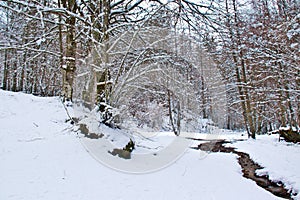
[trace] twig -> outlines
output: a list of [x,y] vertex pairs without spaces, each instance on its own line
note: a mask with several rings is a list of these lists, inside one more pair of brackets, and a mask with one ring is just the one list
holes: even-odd
[[61,101],[62,103],[67,115],[68,116],[70,121],[71,121],[71,124],[76,124],[76,123],[72,117],[71,117],[67,108],[66,107],[66,106],[62,100]]

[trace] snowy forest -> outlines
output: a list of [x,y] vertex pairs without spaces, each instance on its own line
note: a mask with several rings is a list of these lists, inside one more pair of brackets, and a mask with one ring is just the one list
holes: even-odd
[[3,90],[16,91],[42,96],[61,96],[65,102],[81,103],[92,109],[97,108],[101,114],[102,122],[112,127],[126,128],[128,126],[147,127],[153,130],[172,130],[177,136],[182,131],[199,131],[204,127],[201,123],[204,119],[215,126],[233,130],[246,130],[249,136],[255,138],[257,134],[264,134],[282,127],[300,127],[300,0],[176,0],[170,1],[152,0],[0,0],[0,85]]
[[0,200],[30,199],[35,200],[93,200],[97,199],[126,200],[198,200],[219,199],[223,200],[284,199],[300,200],[300,0],[0,0]]

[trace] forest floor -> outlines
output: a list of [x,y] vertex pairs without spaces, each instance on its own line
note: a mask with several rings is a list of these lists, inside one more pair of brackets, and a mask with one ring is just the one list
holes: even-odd
[[[69,118],[64,107],[59,98],[44,98],[18,93],[0,91],[0,200],[17,199],[85,200],[104,199],[111,199],[115,200],[128,199],[198,199],[281,199],[257,185],[254,181],[243,177],[243,170],[238,161],[239,156],[234,152],[244,152],[256,163],[262,167],[255,172],[259,176],[267,176],[270,180],[283,184],[285,188],[293,194],[292,199],[300,199],[300,163],[299,159],[300,151],[299,145],[278,141],[278,135],[268,135],[258,136],[256,140],[246,139],[244,134],[222,130],[213,130],[212,134],[192,133],[182,133],[181,137],[176,137],[170,132],[148,132],[144,130],[124,131],[109,128],[105,126],[100,126],[95,113],[90,113],[81,108],[68,107],[69,114],[78,118],[82,124],[86,124],[90,132],[101,135],[98,139],[87,138],[79,131],[80,125],[73,125],[65,120]],[[116,149],[122,149],[128,142],[129,138],[135,141],[136,147],[128,160],[108,153]],[[192,148],[216,139],[230,141],[230,143],[221,143],[224,148],[235,149],[230,152],[215,151],[213,144],[202,151]],[[194,138],[200,140],[192,140],[187,138]]]

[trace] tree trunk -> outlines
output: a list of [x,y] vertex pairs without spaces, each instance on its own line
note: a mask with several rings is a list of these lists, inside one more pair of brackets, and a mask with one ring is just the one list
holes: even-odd
[[14,92],[17,92],[17,62],[16,58],[14,58],[13,65],[13,73],[12,80],[13,84],[12,82],[12,88],[10,89]]
[[[72,101],[73,99],[73,86],[76,68],[76,49],[75,32],[75,28],[76,18],[73,16],[68,16],[67,20],[66,21],[67,26],[66,47],[66,53],[65,64],[63,68],[64,72],[63,73],[63,93],[62,91],[64,101]],[[77,9],[77,5],[76,0],[68,0],[68,2],[65,1],[67,0],[62,0],[63,7],[74,13],[76,13]]]
[[103,62],[104,70],[105,81],[104,90],[105,103],[109,103],[109,99],[110,89],[111,84],[109,83],[108,82],[110,78],[110,71],[108,67],[109,59],[108,51],[109,47],[109,36],[108,32],[109,26],[110,5],[110,0],[103,0],[102,3],[103,4],[102,6],[104,14],[103,19],[103,35],[104,33],[103,39],[103,43],[104,47],[102,53]]
[[[174,107],[174,103],[172,103],[172,96],[170,91],[168,88],[167,92],[168,98],[168,103],[169,119],[174,133],[177,137],[180,133],[180,107],[178,102],[178,104],[175,109]],[[177,109],[177,119],[176,116],[173,116],[173,110]]]
[[25,50],[23,57],[23,65],[21,71],[21,76],[19,82],[19,91],[24,91],[24,87],[25,73],[27,64],[26,61],[26,57],[27,55]]
[[[236,36],[231,29],[231,39],[233,42],[234,50],[232,51],[239,53],[233,53],[233,59],[236,66],[236,74],[238,86],[237,85],[241,101],[241,106],[243,111],[243,115],[245,123],[246,128],[248,133],[248,136],[254,139],[255,139],[256,133],[257,132],[255,124],[253,117],[251,102],[250,96],[247,87],[248,82],[247,77],[246,68],[246,64],[244,60],[244,56],[242,50],[238,50],[242,45],[240,36],[239,27],[238,17],[237,15],[238,13],[236,5],[236,0],[232,0],[233,4],[234,12],[234,25],[236,28]],[[228,5],[226,0],[227,13],[228,11]],[[229,25],[230,27],[230,23],[229,21]],[[241,66],[239,69],[239,65]]]
[[8,70],[8,50],[5,50],[4,55],[5,53],[4,58],[4,63],[3,78],[2,89],[5,90],[7,90],[7,86]]
[[[108,104],[109,100],[109,96],[111,84],[109,81],[110,77],[110,74],[108,66],[109,60],[108,50],[109,48],[109,36],[108,31],[109,27],[110,7],[110,0],[102,0],[104,1],[99,1],[97,5],[92,4],[91,7],[94,12],[91,17],[93,22],[93,29],[91,33],[93,39],[96,43],[96,49],[92,49],[93,60],[93,64],[91,68],[91,81],[89,85],[89,89],[87,97],[89,100],[91,105],[98,104],[102,103],[103,113],[106,108],[104,105]],[[100,23],[98,15],[103,14]],[[101,45],[101,52],[99,53],[98,47]],[[103,32],[102,36],[99,32]]]
[[[60,15],[58,16],[59,22],[58,28],[59,32],[59,44],[60,60],[60,69],[63,76],[63,83],[64,83],[64,70],[63,66],[64,62],[63,57],[64,54],[63,49],[63,42],[62,25],[62,16]],[[58,0],[58,7],[61,8],[61,0]],[[55,83],[54,81],[54,86],[55,84]],[[64,92],[63,90],[62,93]],[[55,81],[55,79],[53,80]],[[63,84],[61,84],[63,85],[65,84]]]

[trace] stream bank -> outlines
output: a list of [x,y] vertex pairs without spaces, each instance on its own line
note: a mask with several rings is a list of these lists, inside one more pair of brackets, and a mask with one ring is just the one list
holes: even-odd
[[212,141],[207,142],[197,145],[199,146],[192,148],[208,152],[213,152],[232,153],[237,155],[238,156],[237,160],[242,169],[243,177],[250,179],[256,182],[257,185],[270,192],[276,196],[281,197],[287,199],[292,199],[293,195],[297,195],[292,192],[294,191],[287,190],[282,182],[271,181],[268,175],[258,175],[255,170],[263,169],[263,167],[253,161],[247,153],[241,152],[232,147],[227,147],[223,145],[225,144],[232,143],[224,140],[214,140]]

